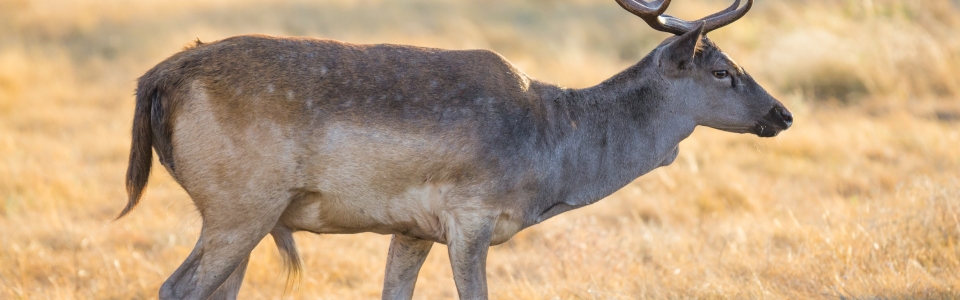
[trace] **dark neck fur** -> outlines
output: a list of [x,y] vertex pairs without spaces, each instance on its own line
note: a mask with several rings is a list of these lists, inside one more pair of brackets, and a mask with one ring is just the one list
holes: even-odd
[[528,218],[529,225],[538,223],[557,214],[593,203],[611,194],[642,175],[658,167],[673,154],[679,142],[691,134],[695,126],[692,119],[686,118],[669,108],[665,102],[660,81],[656,75],[644,74],[655,69],[655,62],[651,55],[632,67],[597,85],[586,89],[567,90],[553,102],[557,129],[557,142],[545,145],[540,150],[544,159],[538,167],[540,192]]

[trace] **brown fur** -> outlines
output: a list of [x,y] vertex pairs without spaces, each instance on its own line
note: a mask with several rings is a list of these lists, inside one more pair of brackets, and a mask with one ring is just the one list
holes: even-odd
[[[480,50],[454,51],[394,45],[357,45],[325,40],[243,36],[208,44],[198,43],[149,70],[139,81],[128,182],[129,202],[121,217],[137,205],[150,170],[150,146],[155,148],[162,164],[191,195],[207,224],[237,216],[209,214],[210,208],[228,205],[211,203],[220,197],[208,185],[224,190],[245,190],[235,178],[267,169],[276,183],[295,191],[281,220],[271,232],[294,275],[299,273],[299,262],[290,233],[294,230],[349,233],[363,231],[404,234],[441,241],[447,240],[441,220],[414,212],[412,219],[398,220],[388,227],[337,204],[344,195],[316,190],[318,174],[358,172],[367,166],[343,166],[338,172],[329,168],[339,162],[375,159],[395,167],[372,171],[368,181],[377,193],[366,196],[387,199],[401,195],[410,186],[428,184],[435,187],[423,192],[441,195],[446,185],[482,187],[482,178],[491,176],[494,157],[486,156],[479,140],[501,138],[477,130],[477,115],[519,110],[533,116],[545,114],[538,101],[543,93],[558,93],[558,88],[530,80],[495,53]],[[297,214],[298,208],[319,204],[320,218],[336,222],[314,227],[315,219]],[[344,126],[334,137],[322,132],[299,132],[292,128],[323,128],[329,124]],[[291,152],[269,146],[279,140],[293,141]],[[261,149],[258,153],[214,154],[219,150]],[[282,164],[266,156],[280,153],[292,164]],[[246,137],[241,133],[262,132],[270,126],[279,131]],[[234,161],[246,161],[255,165],[237,168]],[[326,145],[312,142],[324,139],[335,141]],[[349,180],[331,186],[352,186]],[[368,147],[379,144],[394,145],[388,148]],[[505,102],[494,99],[514,99],[519,101]]]

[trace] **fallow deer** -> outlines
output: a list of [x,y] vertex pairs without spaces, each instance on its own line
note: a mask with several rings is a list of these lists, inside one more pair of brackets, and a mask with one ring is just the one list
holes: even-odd
[[193,251],[161,287],[160,299],[236,298],[253,247],[270,233],[293,270],[301,268],[291,232],[299,231],[334,234],[368,232],[392,235],[383,285],[383,299],[411,299],[420,267],[434,243],[447,244],[457,291],[462,299],[486,299],[485,262],[489,246],[504,243],[519,231],[564,212],[596,202],[653,169],[670,164],[678,155],[678,144],[700,126],[770,138],[792,126],[792,114],[704,35],[742,17],[754,2],[737,0],[728,9],[692,22],[663,14],[671,1],[616,0],[625,9],[641,18],[654,29],[674,34],[636,64],[596,86],[582,89],[565,88],[528,77],[499,55],[487,50],[447,50],[388,44],[362,45],[319,39],[246,35],[194,46],[159,63],[138,79],[127,183],[128,203],[121,218],[137,205],[149,178],[153,148],[164,167],[192,198],[202,218],[202,231]]

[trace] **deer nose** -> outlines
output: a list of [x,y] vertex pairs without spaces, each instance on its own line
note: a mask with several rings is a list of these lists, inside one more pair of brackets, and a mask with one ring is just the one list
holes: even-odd
[[782,105],[778,105],[775,109],[776,114],[780,116],[786,126],[784,129],[788,128],[792,125],[793,121],[793,117],[791,113],[784,107]]

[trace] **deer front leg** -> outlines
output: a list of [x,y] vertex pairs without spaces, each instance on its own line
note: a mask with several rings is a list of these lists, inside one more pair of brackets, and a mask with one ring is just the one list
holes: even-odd
[[424,262],[433,244],[432,241],[423,240],[401,235],[393,235],[389,250],[382,294],[382,299],[386,300],[391,299],[411,299],[412,297],[419,270]]
[[487,254],[495,221],[491,218],[463,218],[468,220],[454,220],[453,225],[448,227],[448,249],[454,278],[460,299],[487,299],[487,291],[485,267]]

